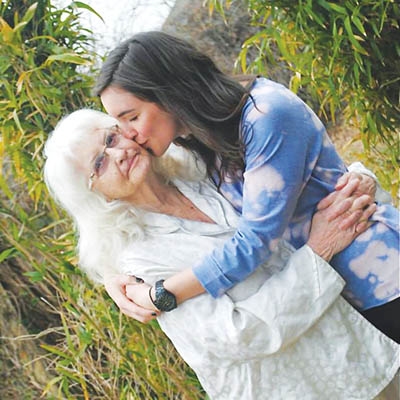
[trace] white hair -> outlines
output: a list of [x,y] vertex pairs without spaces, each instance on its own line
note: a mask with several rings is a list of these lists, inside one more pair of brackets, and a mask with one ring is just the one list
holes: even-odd
[[[45,182],[52,196],[68,213],[73,219],[78,237],[77,249],[80,267],[95,281],[102,282],[105,275],[109,273],[117,272],[118,257],[124,247],[135,240],[141,240],[145,235],[141,221],[141,211],[129,204],[118,200],[109,201],[101,194],[89,189],[88,177],[83,173],[79,166],[80,161],[76,149],[89,143],[87,138],[96,134],[95,130],[107,128],[117,124],[116,120],[108,115],[99,111],[88,109],[84,109],[73,112],[59,121],[56,127],[46,142],[44,152],[45,156],[44,175]],[[197,180],[205,178],[205,169],[194,157],[185,150],[172,145],[170,151],[162,157],[153,160],[154,169],[167,180],[176,177],[192,180]]]

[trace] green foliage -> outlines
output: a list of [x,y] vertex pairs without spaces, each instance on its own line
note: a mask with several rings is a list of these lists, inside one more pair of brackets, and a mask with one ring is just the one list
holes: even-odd
[[82,9],[94,12],[86,3],[74,2],[62,9],[55,8],[50,1],[7,0],[0,3],[0,84],[2,96],[0,100],[0,214],[0,284],[13,292],[23,312],[22,319],[33,338],[39,338],[49,377],[46,388],[30,377],[32,391],[39,389],[44,398],[93,399],[201,399],[203,395],[195,375],[182,361],[156,324],[145,326],[121,316],[103,290],[92,285],[77,269],[74,249],[75,239],[71,223],[50,199],[42,179],[43,146],[48,134],[64,114],[81,107],[100,107],[90,94],[93,81],[95,55],[90,32],[82,27],[79,18]]
[[[74,8],[56,10],[51,7],[50,2],[42,0],[29,6],[23,2],[15,6],[12,2],[2,3],[3,16],[0,20],[1,34],[0,60],[1,64],[0,85],[4,96],[0,104],[2,138],[0,152],[3,160],[5,149],[10,162],[9,165],[15,177],[27,184],[31,196],[37,205],[43,194],[43,186],[39,178],[42,165],[41,153],[44,140],[58,119],[67,112],[86,105],[92,81],[89,75],[78,74],[78,66],[84,65],[90,68],[91,63],[87,49],[89,40],[80,26]],[[2,189],[8,193],[5,180]]]
[[63,279],[63,307],[55,307],[62,322],[63,341],[55,345],[43,344],[42,347],[54,357],[57,374],[44,389],[44,395],[56,385],[59,394],[72,399],[78,398],[91,399],[181,399],[199,399],[201,393],[195,376],[176,354],[172,345],[167,340],[156,324],[146,326],[139,323],[133,323],[123,316],[104,292],[98,288],[91,288],[89,283],[80,278],[74,279]]
[[[399,102],[400,88],[400,8],[396,0],[344,0],[338,1],[314,0],[246,0],[253,25],[259,28],[256,34],[244,41],[238,63],[243,71],[268,75],[271,64],[286,69],[291,77],[290,88],[295,92],[305,89],[313,101],[313,109],[318,104],[320,115],[326,120],[334,121],[338,115],[345,117],[346,121],[359,129],[362,142],[366,151],[364,162],[377,169],[387,188],[395,196],[399,187],[398,167],[400,159],[399,133],[400,127],[400,106]],[[209,8],[223,12],[224,7],[228,7],[235,1],[209,0]]]

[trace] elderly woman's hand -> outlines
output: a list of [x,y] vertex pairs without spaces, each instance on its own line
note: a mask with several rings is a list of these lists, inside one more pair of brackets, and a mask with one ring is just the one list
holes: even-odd
[[159,313],[151,303],[151,307],[145,307],[141,304],[136,304],[130,297],[135,298],[133,294],[137,288],[139,293],[143,293],[144,286],[147,286],[147,294],[148,292],[148,286],[139,278],[127,275],[120,274],[116,275],[110,275],[105,278],[104,283],[105,288],[110,296],[119,308],[122,313],[138,321],[145,323],[155,319]]
[[144,308],[159,312],[152,302],[150,298],[150,293],[151,286],[145,283],[140,283],[142,284],[128,285],[126,287],[126,297],[136,304]]
[[[373,205],[376,188],[376,182],[368,176],[360,174],[354,172],[350,172],[343,175],[339,180],[336,186],[336,191],[331,193],[319,202],[317,210],[321,211],[326,209],[328,213],[328,218],[330,222],[341,215],[340,228],[345,229],[353,227],[355,220],[359,221],[355,228],[359,232],[363,231],[367,225],[368,218],[372,215],[371,209],[375,209]],[[361,216],[354,211],[364,211]]]
[[337,253],[346,248],[355,238],[369,227],[368,219],[376,210],[376,203],[369,203],[369,196],[364,195],[359,197],[354,196],[354,191],[359,183],[354,181],[350,182],[333,196],[330,195],[328,200],[322,199],[323,207],[318,206],[319,210],[313,217],[309,238],[307,243],[313,250],[317,254],[328,261]]
[[374,199],[376,193],[377,187],[377,182],[371,177],[362,173],[352,172],[347,172],[340,177],[335,187],[336,190],[340,190],[344,188],[348,184],[350,180],[357,179],[359,183],[356,190],[353,194],[356,196],[367,195]]

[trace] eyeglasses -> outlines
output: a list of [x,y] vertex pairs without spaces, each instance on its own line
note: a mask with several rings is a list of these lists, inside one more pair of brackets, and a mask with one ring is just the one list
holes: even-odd
[[89,182],[88,186],[89,190],[92,190],[93,184],[95,179],[100,177],[104,173],[106,169],[106,156],[107,158],[106,150],[114,147],[118,144],[121,134],[120,129],[118,125],[113,126],[105,129],[104,142],[104,147],[102,151],[95,159],[94,163],[93,170],[89,177]]

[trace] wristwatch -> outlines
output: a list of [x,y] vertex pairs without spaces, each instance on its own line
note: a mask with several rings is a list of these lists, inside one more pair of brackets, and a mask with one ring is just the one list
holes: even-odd
[[156,308],[161,311],[170,311],[176,308],[177,304],[175,295],[166,289],[165,289],[163,284],[164,280],[160,280],[155,283],[155,299],[152,298],[151,293],[151,287],[149,293],[150,299]]

